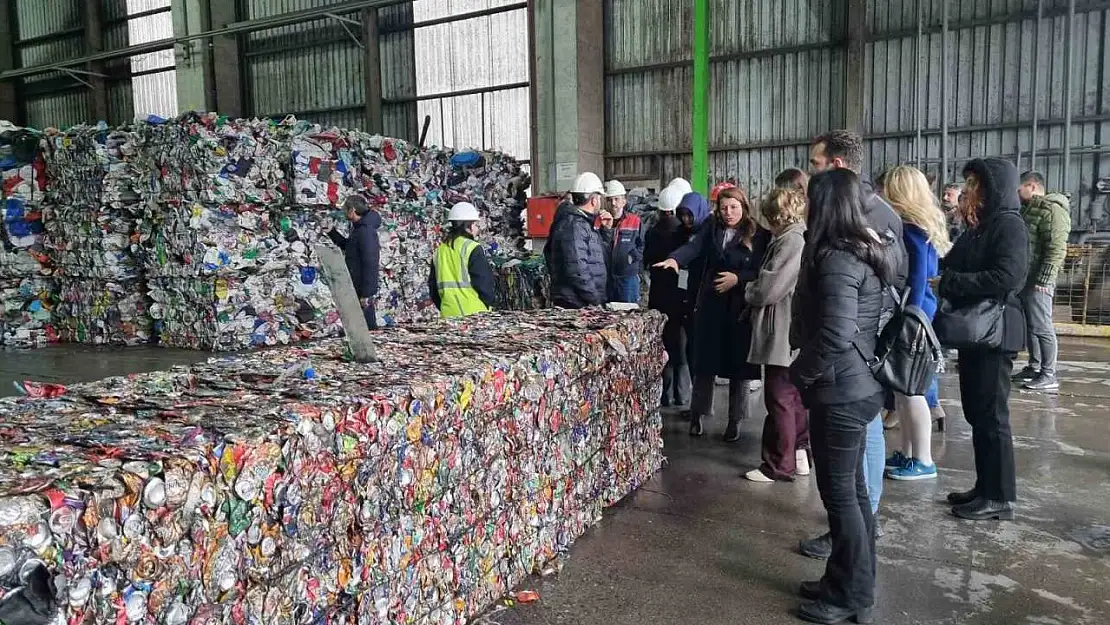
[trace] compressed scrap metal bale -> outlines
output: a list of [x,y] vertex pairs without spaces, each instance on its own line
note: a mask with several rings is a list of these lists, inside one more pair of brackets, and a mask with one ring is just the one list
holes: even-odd
[[48,131],[46,159],[49,182],[44,211],[47,251],[51,258],[58,291],[58,304],[55,310],[55,325],[60,341],[104,345],[135,345],[151,342],[153,326],[143,271],[143,249],[140,243],[140,225],[144,193],[148,191],[149,176],[145,176],[141,134],[130,125],[112,128],[103,123],[95,126],[78,125],[64,131]]
[[42,207],[47,187],[42,135],[37,131],[0,122],[0,206],[2,221],[0,228],[0,337],[0,346],[31,347],[43,345],[56,339],[52,323],[53,283],[44,277],[52,272],[44,246],[44,229],[42,219]]
[[295,623],[461,625],[567,549],[612,504],[645,482],[662,464],[660,393],[662,316],[652,312],[623,315],[594,310],[493,314],[377,334],[381,361],[370,366],[344,361],[339,340],[210,361],[188,369],[118,378],[71,388],[61,399],[0,401],[0,544],[0,583],[41,559],[54,575],[61,622],[112,625],[123,622],[172,624]]

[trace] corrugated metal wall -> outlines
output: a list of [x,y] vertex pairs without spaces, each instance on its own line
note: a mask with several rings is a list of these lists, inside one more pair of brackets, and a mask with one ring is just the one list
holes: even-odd
[[[85,0],[15,0],[17,67],[28,67],[87,55],[85,37]],[[176,113],[176,92],[173,50],[168,50],[104,63],[101,69],[107,76],[108,123],[120,123],[140,114],[172,115]],[[66,127],[78,123],[93,122],[93,99],[89,87],[68,74],[52,72],[24,78],[22,87],[24,112],[27,124],[38,127]],[[171,37],[172,25],[168,9],[171,0],[94,0],[100,2],[102,26],[102,49],[110,50]]]
[[[711,0],[710,174],[715,179],[735,179],[761,193],[781,168],[806,165],[810,139],[826,130],[845,125],[846,37],[846,0]],[[1053,189],[1063,185],[1064,54],[1067,0],[1045,0],[1040,39],[1036,39],[1036,0],[991,0],[950,3],[949,157],[954,174],[971,156],[1004,156],[1029,169],[1034,93],[1039,101],[1038,168],[1045,171]],[[609,176],[665,180],[690,173],[692,61],[692,3],[685,0],[606,0],[607,172]],[[863,62],[864,116],[862,127],[868,146],[868,174],[902,163],[920,161],[925,171],[939,175],[941,151],[942,0],[921,0],[923,32],[919,70],[917,54],[918,0],[872,0],[866,3],[867,40]],[[1096,179],[1110,175],[1110,52],[1107,48],[1110,2],[1087,0],[1076,4],[1071,176],[1068,191],[1073,194],[1076,229],[1110,228],[1107,196],[1092,192]],[[1038,70],[1033,70],[1033,50],[1040,46]],[[919,118],[923,139],[919,150],[916,141]]]
[[[379,10],[379,41],[383,105],[384,134],[417,140],[424,116],[432,117],[426,142],[461,147],[499,148],[525,159],[530,155],[527,12],[520,0],[420,0]],[[323,19],[250,34],[246,38],[246,79],[250,112],[275,116],[292,114],[314,121],[355,128],[366,128],[363,50],[337,20]],[[343,0],[240,0],[240,18],[254,19],[337,3]],[[361,38],[359,29],[352,26],[352,33]]]

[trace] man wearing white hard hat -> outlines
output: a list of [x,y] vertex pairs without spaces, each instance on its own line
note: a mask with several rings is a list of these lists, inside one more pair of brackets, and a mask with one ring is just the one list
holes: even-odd
[[473,204],[462,202],[452,207],[448,214],[449,229],[433,260],[429,280],[429,286],[432,298],[444,318],[463,317],[487,311],[496,304],[496,295],[494,274],[482,247],[475,239],[479,231],[480,214]]
[[668,187],[660,193],[658,200],[659,220],[645,235],[644,265],[651,273],[648,307],[666,314],[667,319],[663,332],[664,346],[668,354],[668,361],[663,373],[663,389],[662,406],[667,407],[687,406],[691,400],[692,382],[688,365],[685,323],[687,316],[687,303],[686,276],[670,271],[651,268],[652,266],[665,260],[688,240],[690,235],[675,214],[685,194],[680,187]]
[[684,178],[679,177],[672,180],[668,185],[668,187],[673,187],[681,190],[683,195],[685,195],[693,192],[691,184]]
[[603,239],[609,251],[609,301],[624,303],[640,303],[640,283],[639,272],[643,262],[644,242],[641,232],[641,221],[639,216],[625,211],[627,203],[627,192],[620,181],[613,180],[605,184],[605,195],[610,205],[606,210],[611,219],[599,219]]
[[558,307],[575,309],[605,304],[607,299],[608,270],[606,248],[595,224],[601,209],[605,190],[599,176],[588,172],[577,177],[571,190],[571,201],[560,204],[552,225],[548,241],[544,248],[545,260],[551,280],[551,303]]

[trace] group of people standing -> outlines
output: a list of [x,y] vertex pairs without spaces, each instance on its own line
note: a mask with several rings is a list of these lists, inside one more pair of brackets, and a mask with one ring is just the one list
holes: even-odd
[[[977,479],[973,488],[948,495],[954,516],[968,520],[1013,519],[1016,483],[1008,404],[1014,358],[1026,341],[1023,301],[1050,288],[1056,270],[1038,260],[1038,230],[1025,224],[1016,168],[1002,159],[976,159],[965,165],[963,186],[946,188],[944,205],[937,201],[930,182],[920,170],[902,165],[885,174],[881,190],[861,178],[863,142],[855,133],[837,130],[814,141],[808,174],[798,169],[784,171],[757,205],[736,184],[717,185],[707,199],[678,179],[659,194],[659,221],[645,233],[641,262],[651,273],[648,306],[667,315],[664,337],[667,356],[662,405],[685,406],[691,436],[703,436],[712,417],[715,378],[730,381],[725,441],[735,441],[749,409],[750,380],[763,379],[767,417],[763,428],[761,465],[745,475],[756,483],[791,481],[814,470],[829,520],[829,533],[801,543],[803,554],[829,559],[822,580],[802,583],[800,617],[815,623],[868,622],[874,601],[876,516],[883,478],[918,481],[938,475],[930,452],[933,427],[940,416],[935,384],[922,396],[901,395],[882,385],[872,371],[882,329],[897,310],[916,306],[929,319],[946,315],[950,325],[961,310],[994,307],[1001,323],[998,339],[959,345],[958,364],[964,415],[972,427]],[[555,222],[547,254],[555,305],[577,307],[611,301],[614,260],[635,264],[631,254],[612,256],[615,228],[598,217],[607,191],[595,175],[582,175]],[[903,432],[896,452],[886,458],[882,411],[897,413]],[[1046,348],[1032,365],[1042,380],[1052,374],[1053,350]],[[1032,255],[1035,275],[1027,283]]]

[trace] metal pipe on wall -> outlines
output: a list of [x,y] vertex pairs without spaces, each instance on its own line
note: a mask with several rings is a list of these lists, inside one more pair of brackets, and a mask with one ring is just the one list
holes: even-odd
[[942,190],[948,183],[949,162],[948,155],[948,129],[949,115],[948,111],[949,103],[948,89],[949,77],[949,0],[942,0],[942,37],[941,41],[942,49],[941,92],[941,169],[940,182]]
[[1039,89],[1040,77],[1040,55],[1039,51],[1041,39],[1043,18],[1043,0],[1038,0],[1033,51],[1033,85],[1032,118],[1031,153],[1030,170],[1037,170],[1038,133],[1039,125],[1039,99],[1040,93]]
[[925,96],[922,78],[922,51],[924,20],[924,9],[923,0],[917,0],[917,36],[915,42],[915,53],[914,82],[917,93],[915,105],[915,127],[916,131],[915,152],[916,167],[920,170],[922,162],[923,139],[922,135],[923,125],[922,107]]
[[1068,8],[1067,29],[1065,55],[1065,82],[1066,86],[1065,101],[1065,121],[1063,139],[1064,143],[1063,168],[1063,189],[1065,193],[1071,193],[1070,178],[1071,144],[1072,110],[1073,106],[1074,80],[1075,14],[1076,0],[1069,0]]

